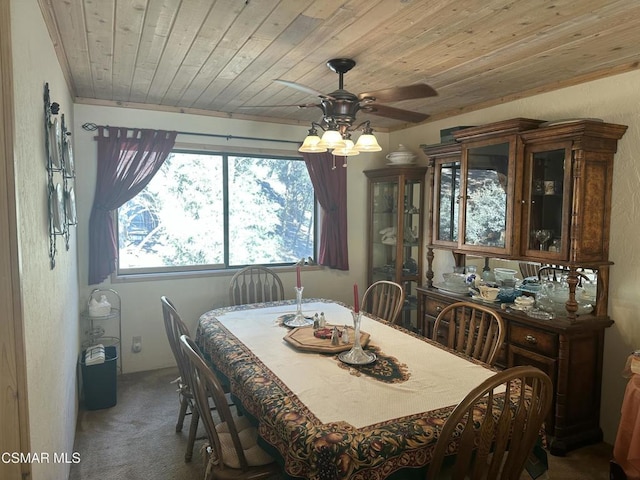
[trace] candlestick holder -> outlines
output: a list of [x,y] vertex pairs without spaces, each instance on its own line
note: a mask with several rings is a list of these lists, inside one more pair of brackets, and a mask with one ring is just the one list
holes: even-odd
[[355,365],[366,365],[374,362],[378,357],[372,352],[364,351],[361,345],[360,331],[361,317],[361,312],[352,311],[352,315],[354,324],[354,344],[350,351],[340,353],[338,356],[339,360],[345,363]]
[[313,324],[313,320],[305,317],[302,311],[302,293],[305,287],[295,287],[296,297],[296,313],[294,318],[286,323],[287,326],[294,327],[304,327],[309,326]]

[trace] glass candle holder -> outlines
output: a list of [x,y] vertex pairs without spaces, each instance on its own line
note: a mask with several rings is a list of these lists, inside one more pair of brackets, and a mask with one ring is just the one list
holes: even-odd
[[377,359],[376,355],[372,352],[364,351],[361,345],[360,336],[361,312],[351,311],[354,324],[354,344],[350,351],[344,352],[339,355],[340,360],[346,363],[357,365],[365,365],[371,363]]
[[304,327],[312,325],[313,321],[310,319],[306,318],[302,312],[302,294],[305,287],[295,287],[296,297],[296,311],[295,316],[287,325],[291,327]]

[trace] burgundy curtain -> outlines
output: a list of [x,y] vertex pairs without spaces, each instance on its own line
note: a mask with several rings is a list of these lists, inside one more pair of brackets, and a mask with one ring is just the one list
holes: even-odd
[[134,197],[145,187],[165,161],[174,146],[177,132],[158,131],[145,129],[133,129],[114,127],[99,127],[97,139],[98,145],[98,158],[96,188],[89,224],[89,284],[99,284],[115,270],[117,254],[117,241],[112,212]]
[[302,153],[319,203],[324,213],[321,228],[318,264],[335,269],[344,270],[349,270],[348,259],[347,232],[347,169],[340,166],[334,167],[335,163],[331,153]]

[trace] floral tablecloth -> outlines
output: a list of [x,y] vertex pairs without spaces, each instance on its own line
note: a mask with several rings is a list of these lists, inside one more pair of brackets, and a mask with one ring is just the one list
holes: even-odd
[[[383,480],[399,473],[407,479],[411,468],[419,479],[424,477],[424,467],[429,463],[438,432],[453,408],[470,390],[492,375],[495,371],[401,328],[371,317],[363,317],[361,328],[372,336],[368,346],[389,362],[380,363],[399,370],[388,374],[401,376],[394,382],[382,381],[364,367],[345,366],[333,355],[298,351],[282,339],[287,330],[275,320],[283,314],[296,309],[292,301],[223,308],[204,313],[200,318],[196,340],[212,366],[229,381],[232,392],[248,415],[256,421],[261,438],[272,452],[276,452],[288,476],[316,480]],[[302,307],[305,314],[324,312],[328,322],[339,325],[350,323],[351,315],[348,307],[337,302],[309,298]]]

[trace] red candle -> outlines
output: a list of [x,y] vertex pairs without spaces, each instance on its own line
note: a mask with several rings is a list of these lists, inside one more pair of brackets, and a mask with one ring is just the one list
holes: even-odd
[[355,313],[359,313],[359,300],[358,287],[357,283],[354,283],[353,292],[354,290],[354,311]]
[[300,266],[297,266],[296,268],[296,272],[297,288],[301,288],[301,275]]

